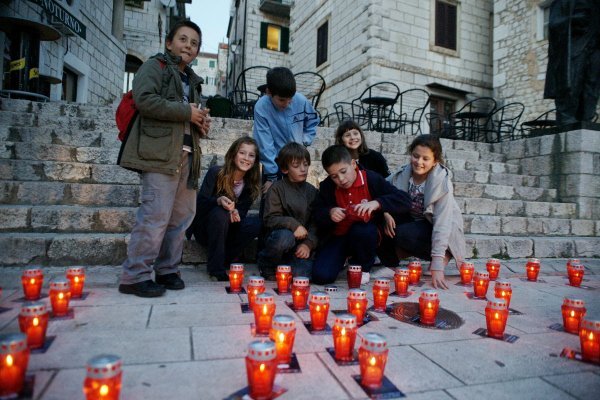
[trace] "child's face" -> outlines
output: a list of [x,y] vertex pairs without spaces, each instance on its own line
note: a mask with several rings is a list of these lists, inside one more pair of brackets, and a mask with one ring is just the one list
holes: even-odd
[[199,51],[199,35],[194,29],[184,26],[177,30],[172,41],[167,40],[166,47],[173,55],[182,57],[181,64],[186,65],[190,64],[196,57]]
[[272,95],[271,98],[274,105],[278,110],[282,111],[287,108],[290,104],[293,98],[289,97],[282,97],[278,95]]
[[292,182],[297,182],[297,183],[306,181],[308,173],[309,168],[309,164],[307,160],[304,159],[300,160],[294,160],[289,164],[287,169],[282,169],[282,173],[287,174],[289,180]]
[[256,150],[254,145],[243,143],[238,150],[235,156],[234,160],[235,168],[240,171],[245,173],[251,169],[254,165],[256,161]]
[[352,160],[351,163],[343,162],[333,164],[329,166],[326,170],[329,176],[337,186],[341,188],[346,189],[350,188],[354,183],[357,177],[356,164],[354,160]]
[[425,146],[417,145],[414,149],[411,154],[411,158],[412,174],[413,178],[426,178],[428,174],[435,165],[436,163],[435,157],[433,152],[430,148]]
[[360,132],[356,129],[352,129],[347,131],[343,134],[341,138],[343,145],[347,148],[351,150],[358,150],[362,143],[362,137]]

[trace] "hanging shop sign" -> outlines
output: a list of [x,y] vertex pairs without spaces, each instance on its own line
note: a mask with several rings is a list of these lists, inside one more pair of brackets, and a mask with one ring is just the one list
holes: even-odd
[[81,23],[81,22],[65,9],[54,1],[52,0],[28,0],[43,8],[48,14],[57,19],[61,23],[73,32],[84,39],[86,39],[86,26]]

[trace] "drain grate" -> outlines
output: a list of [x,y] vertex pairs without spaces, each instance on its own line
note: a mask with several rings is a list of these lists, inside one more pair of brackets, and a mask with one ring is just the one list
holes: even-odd
[[412,302],[401,302],[399,303],[394,303],[388,306],[389,312],[388,311],[389,316],[397,320],[421,327],[432,329],[442,329],[446,330],[458,328],[464,324],[464,320],[455,313],[440,307],[436,319],[435,325],[425,325],[420,323],[419,314],[419,304]]

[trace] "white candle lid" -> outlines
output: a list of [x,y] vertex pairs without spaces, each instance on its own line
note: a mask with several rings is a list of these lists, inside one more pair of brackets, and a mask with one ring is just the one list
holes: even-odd
[[250,276],[248,279],[249,285],[252,286],[264,286],[265,282],[264,278],[259,276]]
[[338,287],[334,285],[328,285],[324,287],[325,292],[327,293],[331,293],[336,292],[338,291]]
[[119,356],[103,354],[94,357],[87,362],[86,371],[87,369],[87,377],[95,379],[104,379],[111,378],[118,375],[121,371],[122,365],[122,360]]
[[474,264],[471,262],[463,262],[460,267],[460,269],[469,269],[474,270]]
[[20,315],[25,316],[29,316],[33,317],[38,316],[48,313],[47,305],[43,302],[28,302],[23,304],[20,311]]
[[509,281],[502,279],[498,279],[495,284],[495,288],[503,289],[506,290],[511,289],[511,284]]
[[248,358],[252,360],[261,361],[267,361],[272,360],[276,358],[276,350],[275,343],[269,340],[263,341],[258,340],[251,342],[248,346]]
[[285,332],[288,332],[295,329],[295,321],[292,316],[279,314],[274,316],[272,322],[272,328],[278,330]]
[[377,333],[369,332],[361,337],[361,347],[369,351],[374,352],[384,352],[387,348],[387,343],[385,337]]
[[374,280],[374,286],[380,287],[383,288],[388,288],[389,290],[390,284],[390,279],[384,278],[378,278]]
[[61,290],[59,291],[71,289],[70,288],[70,281],[64,278],[57,278],[50,282],[50,290]]
[[330,298],[328,294],[324,292],[319,291],[311,294],[311,296],[310,301],[314,303],[321,304],[327,304],[330,302]]
[[569,258],[567,262],[567,265],[578,264],[580,263],[580,259],[578,258]]
[[528,264],[531,263],[536,264],[540,264],[540,260],[536,258],[529,258],[527,262]]
[[231,264],[230,265],[230,272],[243,272],[244,270],[244,265],[239,263],[233,263]]
[[276,270],[278,271],[276,272],[291,272],[292,269],[290,265],[278,265]]
[[598,331],[600,330],[600,320],[593,320],[585,318],[581,321],[580,329],[587,329],[591,330]]
[[307,277],[298,276],[293,278],[293,285],[302,287],[305,286],[309,286],[309,278]]
[[489,272],[485,271],[475,271],[474,275],[475,279],[489,279]]
[[494,265],[500,265],[500,260],[496,258],[489,258],[487,262],[487,264]]
[[23,351],[23,350],[27,349],[27,336],[22,333],[12,333],[8,334],[4,334],[0,335],[0,355],[12,354]]
[[361,272],[362,270],[362,266],[358,265],[349,265],[348,267],[348,271],[351,272]]
[[357,288],[353,289],[349,289],[347,298],[350,299],[359,299],[359,300],[367,298],[367,294],[365,290]]
[[408,262],[408,268],[421,268],[422,265],[420,261],[416,260],[415,260]]
[[411,271],[407,268],[401,267],[397,267],[395,270],[395,275],[398,275],[409,276],[410,272]]
[[432,289],[426,289],[421,292],[420,297],[421,298],[425,300],[435,300],[439,298],[437,291],[436,291]]
[[85,275],[85,268],[80,266],[76,267],[70,267],[66,270],[66,274],[67,276],[74,275]]
[[565,297],[563,301],[563,305],[571,307],[579,308],[583,308],[585,305],[585,304],[584,300]]
[[24,277],[33,278],[37,278],[44,275],[41,269],[37,268],[31,268],[29,269],[24,270],[22,276]]
[[335,322],[335,326],[337,326],[349,328],[355,328],[357,325],[357,319],[355,315],[353,314],[348,313],[344,313],[342,314],[336,315]]
[[508,308],[508,304],[506,300],[502,298],[492,298],[494,299],[489,299],[487,303],[487,308],[489,308],[495,310],[507,310]]
[[571,270],[578,271],[584,271],[585,269],[584,265],[580,264],[571,264],[570,267]]
[[268,293],[264,293],[257,295],[255,298],[255,304],[274,304],[274,297],[272,294]]

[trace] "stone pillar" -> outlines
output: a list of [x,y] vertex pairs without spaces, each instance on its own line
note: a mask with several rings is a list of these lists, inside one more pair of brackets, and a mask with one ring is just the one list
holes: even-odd
[[125,4],[125,0],[113,0],[112,28],[112,33],[114,37],[121,41],[123,40],[124,26],[124,18]]

